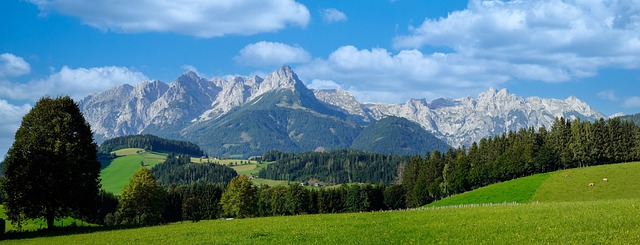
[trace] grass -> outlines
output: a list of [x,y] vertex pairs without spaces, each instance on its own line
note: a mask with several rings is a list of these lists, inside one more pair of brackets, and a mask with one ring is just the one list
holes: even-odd
[[609,243],[632,244],[640,240],[640,203],[636,200],[602,201],[565,203],[524,204],[512,206],[506,205],[482,207],[452,208],[389,212],[291,216],[285,217],[273,217],[224,221],[220,220],[202,221],[197,223],[185,222],[160,226],[41,238],[3,241],[7,244],[197,244],[408,244],[493,244],[497,243],[522,244],[596,244]]
[[550,177],[550,173],[543,173],[496,184],[488,186],[437,201],[427,205],[427,207],[446,206],[464,204],[473,204],[496,203],[511,202],[524,203],[530,201],[532,197],[544,182]]
[[166,159],[166,155],[151,152],[147,152],[142,149],[134,148],[129,148],[116,151],[114,152],[120,157],[114,158],[107,167],[101,170],[102,188],[117,195],[121,194],[133,173],[141,167],[141,162],[145,162],[145,166],[152,167],[162,162]]
[[[634,162],[630,163],[626,163],[596,166],[592,167],[566,170],[554,172],[540,187],[532,198],[532,201],[549,202],[586,201],[609,199],[607,200],[617,199],[640,198],[640,162]],[[607,178],[609,182],[604,182],[602,178]],[[589,183],[594,183],[594,186],[588,186]],[[568,175],[571,177],[564,177]]]
[[[640,162],[632,162],[597,166],[556,171],[549,173],[539,174],[492,185],[437,201],[428,205],[428,207],[467,204],[514,202],[520,203],[533,202],[567,202],[586,201],[628,199],[640,198]],[[604,182],[602,178],[607,178],[609,182]],[[594,182],[594,186],[587,185]]]
[[[22,231],[33,231],[40,230],[47,227],[45,218],[35,219],[26,220],[22,225]],[[59,227],[68,226],[74,223],[80,225],[87,224],[78,219],[67,217],[54,221],[54,226]],[[3,205],[0,205],[0,217],[6,221],[6,232],[13,231],[18,231],[17,227],[12,224],[7,218],[6,212]]]

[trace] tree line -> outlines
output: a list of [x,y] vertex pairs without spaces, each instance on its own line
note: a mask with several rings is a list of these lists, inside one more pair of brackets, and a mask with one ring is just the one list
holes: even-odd
[[334,188],[310,189],[304,187],[297,183],[286,186],[276,186],[272,187],[265,185],[255,186],[248,177],[243,175],[233,178],[229,184],[213,183],[173,184],[165,188],[160,186],[149,169],[141,168],[133,177],[123,192],[121,196],[117,197],[107,192],[101,191],[101,204],[96,216],[89,220],[95,224],[112,225],[133,224],[144,225],[183,221],[191,221],[195,222],[203,219],[260,217],[307,214],[317,214],[355,212],[363,212],[405,208],[404,201],[404,191],[396,185],[387,187],[383,184],[358,184],[342,185]]
[[187,154],[194,157],[200,157],[206,155],[199,146],[191,142],[185,141],[171,140],[148,134],[143,135],[133,135],[118,137],[104,141],[99,147],[97,151],[108,154],[113,151],[126,148],[142,148],[149,151],[172,153],[178,153]]
[[409,163],[410,157],[385,154],[381,154],[348,149],[342,149],[327,152],[287,153],[276,151],[268,151],[263,155],[262,160],[267,162],[272,161],[276,162],[263,168],[257,175],[261,178],[304,182],[310,179],[317,179],[323,182],[336,184],[356,182],[361,183],[383,183],[389,185],[395,180],[399,166],[404,163]]
[[572,121],[562,118],[557,118],[549,129],[543,127],[536,130],[532,128],[522,129],[516,132],[511,131],[498,136],[485,138],[471,145],[468,150],[463,147],[442,152],[435,151],[423,157],[414,157],[408,165],[402,166],[400,181],[405,193],[407,207],[421,206],[442,198],[499,182],[530,175],[564,169],[640,160],[640,128],[633,123],[616,118],[608,120],[601,119],[593,122],[577,120]]
[[192,163],[190,155],[182,154],[176,155],[170,153],[164,162],[157,165],[150,170],[152,172],[162,186],[177,185],[186,184],[184,185],[211,183],[227,183],[237,175],[236,171],[229,167],[214,163]]

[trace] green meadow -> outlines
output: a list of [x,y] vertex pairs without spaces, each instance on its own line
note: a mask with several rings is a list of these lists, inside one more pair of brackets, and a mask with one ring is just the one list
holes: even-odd
[[143,149],[133,148],[126,148],[115,152],[118,157],[113,160],[100,172],[102,188],[117,195],[121,194],[124,188],[135,171],[142,167],[141,162],[144,162],[144,166],[152,167],[162,162],[166,159],[166,155],[159,154],[157,153],[144,151]]
[[[584,201],[630,199],[640,198],[640,162],[633,162],[572,169],[534,175],[500,183],[481,188],[437,201],[428,205],[428,207],[468,204],[498,203],[511,202],[523,203],[534,202],[569,202]],[[603,182],[605,178],[609,181]],[[593,182],[593,186],[588,185]]]
[[606,244],[614,243],[633,244],[640,240],[640,202],[636,200],[601,200],[603,201],[570,202],[449,208],[441,208],[405,211],[289,216],[246,219],[201,221],[197,223],[185,222],[152,227],[98,232],[83,234],[5,241],[6,244],[432,244],[436,243],[447,244]]

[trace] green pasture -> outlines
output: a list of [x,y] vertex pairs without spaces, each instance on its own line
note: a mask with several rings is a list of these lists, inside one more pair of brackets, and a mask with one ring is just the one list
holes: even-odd
[[[22,231],[35,231],[43,229],[47,227],[45,218],[41,218],[39,219],[30,219],[23,222],[22,227]],[[89,224],[80,220],[68,217],[60,219],[54,221],[55,226],[60,227],[69,226],[75,223],[78,226],[85,226]],[[3,205],[0,205],[0,217],[6,221],[6,231],[9,232],[14,231],[18,231],[17,226],[13,225],[8,219]]]
[[162,162],[166,159],[166,155],[164,155],[152,152],[147,152],[142,149],[134,148],[129,148],[116,151],[115,152],[118,157],[112,160],[110,164],[105,168],[100,171],[102,188],[117,195],[121,194],[133,173],[141,167],[141,162],[144,162],[145,166],[152,167]]
[[[481,188],[437,201],[426,206],[429,207],[469,204],[515,202],[519,203],[534,202],[567,202],[600,200],[633,199],[640,198],[640,162],[633,162],[572,169],[534,175],[500,183]],[[603,182],[605,178],[609,181]],[[588,185],[593,182],[593,186]]]
[[185,222],[160,226],[123,230],[105,231],[83,234],[4,241],[7,244],[437,244],[611,244],[635,244],[640,238],[640,203],[636,200],[605,200],[607,201],[564,202],[455,208],[441,208],[407,211],[288,216],[246,219],[201,221],[197,223]]

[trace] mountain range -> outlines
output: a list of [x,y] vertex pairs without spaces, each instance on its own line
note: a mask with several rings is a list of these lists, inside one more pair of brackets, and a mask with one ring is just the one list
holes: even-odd
[[297,152],[341,148],[354,148],[384,153],[394,153],[412,155],[434,150],[445,150],[449,147],[467,146],[482,138],[526,127],[539,127],[551,125],[557,116],[573,119],[594,120],[605,116],[577,98],[571,97],[563,100],[534,97],[522,98],[503,90],[491,89],[474,98],[469,96],[457,99],[439,99],[429,102],[423,99],[413,99],[401,104],[363,103],[356,100],[354,96],[341,89],[315,90],[308,89],[289,66],[284,66],[264,78],[235,76],[227,80],[219,78],[205,79],[192,72],[186,72],[169,84],[159,81],[145,81],[133,85],[125,84],[101,93],[89,95],[80,101],[79,105],[87,120],[91,125],[97,142],[120,136],[146,133],[174,139],[193,141],[211,155],[260,155],[269,150],[280,150]]

